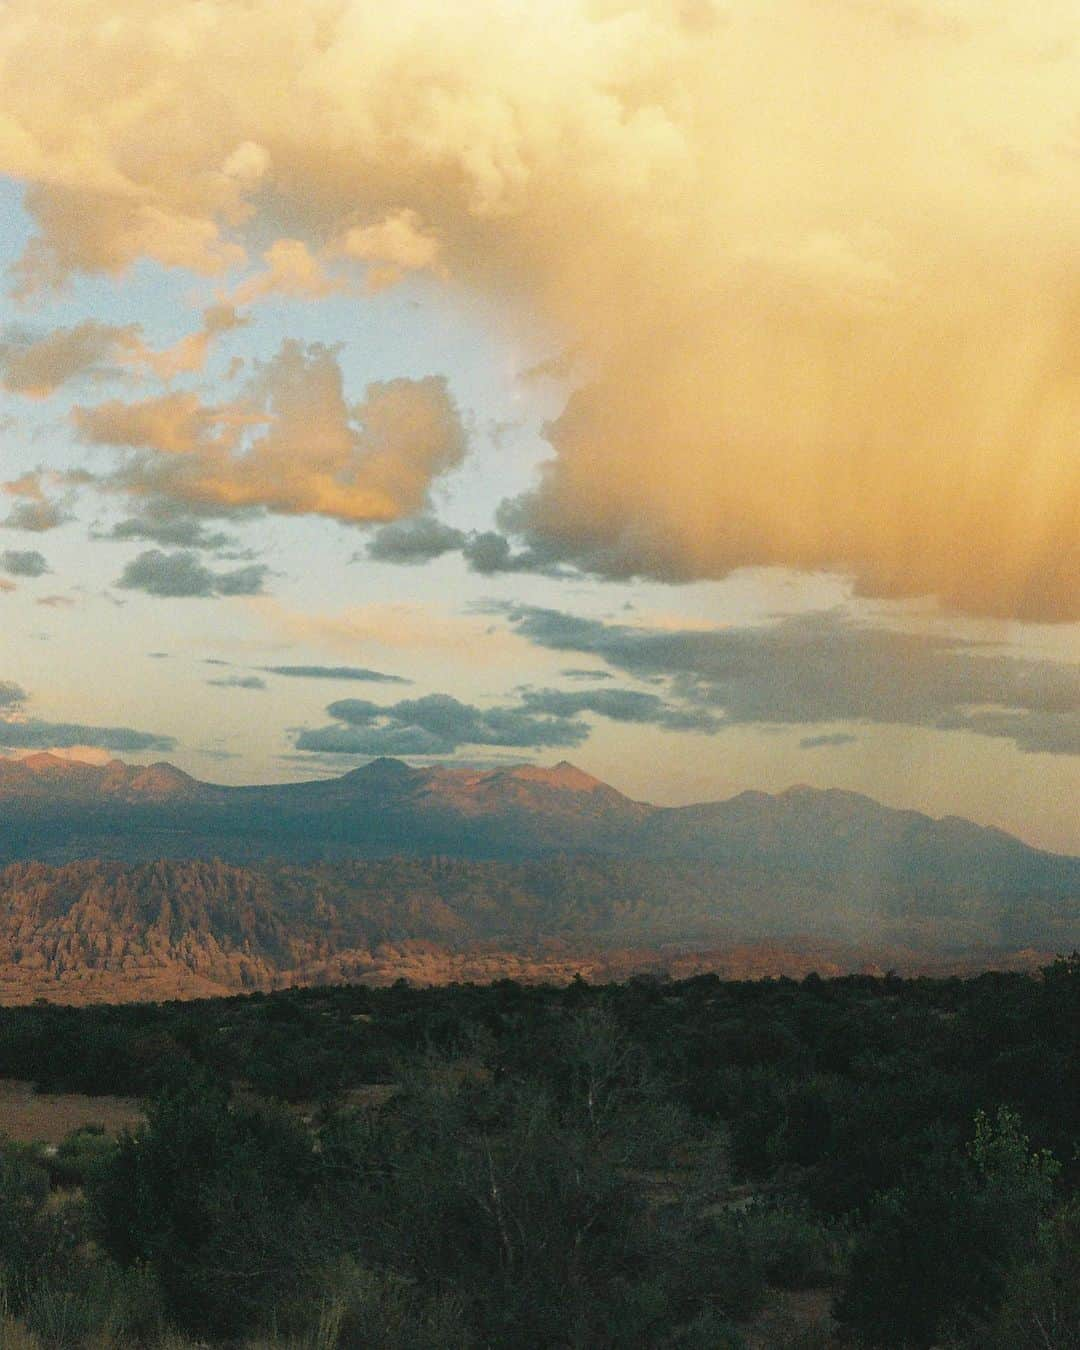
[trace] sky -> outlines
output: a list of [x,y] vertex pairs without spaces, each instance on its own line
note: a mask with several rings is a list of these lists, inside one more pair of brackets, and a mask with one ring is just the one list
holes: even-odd
[[1080,19],[1071,0],[782,0],[467,0],[290,0],[6,0],[0,27],[0,753],[171,761],[201,778],[237,784],[339,774],[383,753],[430,765],[569,760],[636,797],[672,804],[807,783],[1003,827],[1040,846],[1080,853]]

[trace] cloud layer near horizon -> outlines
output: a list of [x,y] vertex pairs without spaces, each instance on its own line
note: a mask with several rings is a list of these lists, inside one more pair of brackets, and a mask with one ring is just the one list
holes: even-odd
[[[1080,620],[1080,374],[1075,333],[1080,304],[1080,139],[1074,93],[1080,69],[1073,5],[1055,0],[1033,9],[1004,0],[869,0],[777,5],[675,0],[558,0],[554,7],[405,0],[391,7],[308,0],[230,5],[221,0],[10,0],[0,17],[0,171],[24,180],[38,231],[18,268],[27,292],[79,270],[118,272],[143,256],[213,275],[257,252],[265,256],[270,289],[298,285],[297,258],[321,287],[324,260],[353,259],[374,289],[421,269],[490,296],[524,335],[540,321],[574,357],[584,383],[548,431],[555,455],[536,491],[506,508],[501,522],[538,555],[615,576],[716,577],[749,563],[842,571],[868,596],[939,595],[949,607],[977,614],[1046,621]],[[326,433],[325,466],[304,477],[273,429],[235,466],[221,458],[222,410],[190,401],[87,409],[82,424],[88,439],[146,450],[125,485],[227,510],[246,505],[385,521],[421,508],[430,476],[457,452],[423,453],[423,473],[340,478],[356,443],[341,416]],[[398,391],[382,390],[364,416],[399,416]]]
[[[713,729],[727,725],[888,724],[961,731],[1010,740],[1022,751],[1080,756],[1080,672],[1075,665],[1026,658],[953,636],[930,636],[872,626],[836,612],[808,613],[767,624],[715,629],[664,629],[606,622],[539,607],[500,605],[518,633],[540,647],[603,659],[613,668],[643,679],[665,678],[685,709],[712,717]],[[543,705],[551,711],[602,710],[596,700],[619,690],[561,694]],[[815,745],[841,743],[834,736]]]
[[145,732],[127,727],[101,726],[49,721],[26,715],[23,709],[30,697],[21,686],[11,681],[0,680],[0,750],[13,749],[38,750],[92,748],[122,753],[138,753],[146,751],[170,751],[176,747],[176,740],[171,736]]

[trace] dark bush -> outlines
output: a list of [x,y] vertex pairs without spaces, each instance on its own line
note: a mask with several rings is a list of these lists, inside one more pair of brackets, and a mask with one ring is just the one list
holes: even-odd
[[1017,1117],[1003,1109],[993,1124],[984,1115],[976,1119],[975,1139],[967,1158],[943,1146],[935,1148],[918,1171],[907,1174],[901,1186],[879,1195],[870,1207],[867,1224],[855,1247],[848,1277],[836,1308],[837,1317],[873,1345],[929,1347],[949,1328],[959,1333],[976,1332],[993,1320],[1004,1297],[1011,1271],[1034,1255],[1040,1226],[1049,1208],[1057,1166],[1046,1154],[1030,1154]]
[[224,1089],[205,1081],[159,1098],[148,1107],[146,1125],[121,1137],[116,1154],[90,1188],[96,1230],[109,1253],[125,1267],[145,1261],[157,1274],[171,1318],[181,1327],[229,1333],[257,1328],[277,1301],[303,1282],[324,1257],[324,1236],[311,1209],[317,1172],[312,1138],[302,1124],[284,1109],[229,1099]]

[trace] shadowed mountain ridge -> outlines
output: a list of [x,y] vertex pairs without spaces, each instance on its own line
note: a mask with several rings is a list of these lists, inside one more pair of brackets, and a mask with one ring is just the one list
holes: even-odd
[[414,766],[384,757],[337,777],[287,784],[233,787],[202,782],[163,762],[143,767],[116,760],[97,767],[44,754],[0,762],[0,862],[31,858],[60,863],[91,856],[143,862],[159,858],[216,858],[247,864],[271,858],[295,862],[401,855],[513,860],[576,853],[632,859],[700,861],[716,868],[755,868],[882,894],[916,885],[946,897],[952,892],[1045,897],[1080,895],[1080,859],[1038,850],[1004,832],[955,817],[936,819],[917,811],[892,809],[856,792],[796,786],[777,794],[750,790],[721,801],[665,808],[634,800],[565,761],[547,769],[531,765],[492,769]]

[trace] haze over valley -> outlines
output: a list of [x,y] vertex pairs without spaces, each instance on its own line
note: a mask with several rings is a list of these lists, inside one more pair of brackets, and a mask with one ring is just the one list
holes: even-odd
[[1080,939],[1080,859],[1041,852],[998,830],[891,809],[852,792],[796,787],[776,795],[750,791],[724,801],[670,809],[634,800],[569,764],[489,770],[414,767],[384,758],[337,778],[281,786],[223,787],[195,780],[168,764],[88,766],[42,754],[0,768],[0,994],[8,1000],[180,997],[344,980],[444,982],[456,978],[566,979],[676,970],[717,969],[736,976],[875,968],[963,970],[991,963],[1031,968]]

